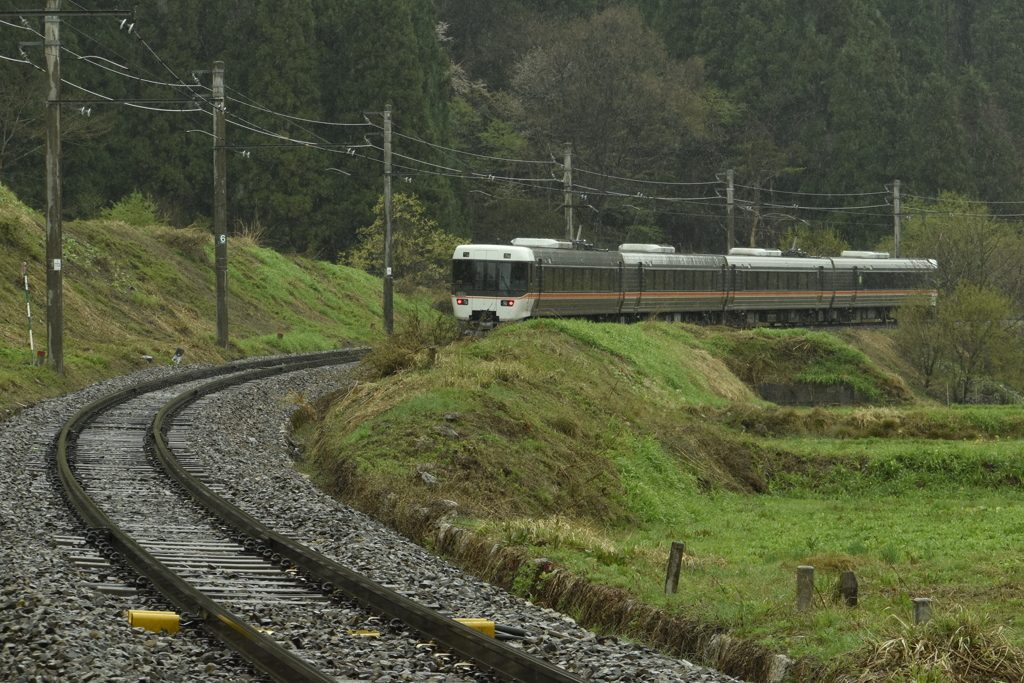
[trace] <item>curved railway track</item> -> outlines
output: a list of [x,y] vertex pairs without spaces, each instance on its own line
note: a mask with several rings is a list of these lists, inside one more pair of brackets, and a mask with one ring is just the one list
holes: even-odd
[[316,622],[348,637],[338,639],[339,648],[366,633],[359,626],[381,622],[373,615],[384,615],[391,620],[378,636],[422,640],[422,658],[430,670],[537,683],[574,683],[583,679],[472,629],[445,615],[367,578],[265,524],[226,500],[223,489],[187,451],[188,408],[208,395],[245,382],[309,368],[353,361],[362,353],[358,350],[231,364],[149,382],[103,397],[82,409],[64,425],[54,446],[58,474],[69,500],[88,529],[86,540],[95,547],[95,563],[123,561],[137,573],[139,587],[153,587],[178,609],[191,615],[190,626],[202,626],[276,681],[337,681],[330,652],[303,650],[304,625]]

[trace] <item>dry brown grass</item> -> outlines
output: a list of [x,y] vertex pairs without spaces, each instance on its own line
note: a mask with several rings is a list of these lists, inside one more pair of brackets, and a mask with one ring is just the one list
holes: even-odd
[[246,221],[239,219],[236,221],[234,234],[232,238],[235,243],[239,246],[257,248],[264,246],[263,241],[268,229],[257,217],[250,221]]
[[205,247],[213,243],[213,235],[208,231],[191,227],[178,229],[167,227],[154,228],[156,239],[169,247],[180,251],[190,258],[200,263],[208,263],[205,251]]
[[863,672],[859,677],[843,679],[851,683],[895,683],[909,680],[942,683],[1018,683],[1024,680],[1024,651],[1010,643],[1000,627],[989,624],[985,618],[974,615],[961,608],[955,608],[947,614],[935,618],[923,625],[915,625],[893,617],[894,625],[891,631],[871,639],[856,663]]
[[411,368],[433,364],[436,359],[437,350],[453,343],[462,337],[457,321],[451,317],[438,314],[425,321],[416,315],[408,316],[393,334],[385,338],[363,361],[360,368],[364,375],[371,379],[380,379]]
[[756,397],[748,385],[744,384],[736,375],[729,371],[725,364],[701,349],[694,349],[689,362],[693,371],[705,378],[711,391],[717,395],[731,402],[746,403],[756,400]]

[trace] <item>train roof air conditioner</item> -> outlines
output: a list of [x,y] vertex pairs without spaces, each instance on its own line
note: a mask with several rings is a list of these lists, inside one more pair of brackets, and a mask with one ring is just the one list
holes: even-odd
[[510,241],[513,246],[533,248],[545,248],[572,249],[574,245],[570,241],[542,238],[515,238]]
[[886,252],[858,251],[847,250],[841,253],[841,257],[848,258],[879,259],[886,259],[890,258],[890,254]]
[[777,257],[782,255],[781,250],[775,249],[753,248],[733,248],[729,250],[729,256],[743,256],[766,257]]
[[664,253],[671,254],[675,254],[675,248],[671,246],[667,246],[652,244],[627,243],[619,245],[618,250],[620,252]]

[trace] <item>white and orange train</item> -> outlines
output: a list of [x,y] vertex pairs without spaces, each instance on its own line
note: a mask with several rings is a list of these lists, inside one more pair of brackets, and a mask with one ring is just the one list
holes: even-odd
[[732,249],[728,255],[677,255],[673,247],[642,244],[623,244],[616,250],[598,250],[582,243],[549,239],[517,238],[509,245],[461,245],[453,255],[452,298],[455,317],[468,324],[486,328],[505,322],[538,317],[573,317],[603,321],[628,322],[647,318],[740,325],[802,325],[891,320],[894,310],[915,295],[934,302],[937,295],[933,277],[938,266],[934,260],[890,258],[887,253],[848,251],[837,257],[808,257],[764,249]]

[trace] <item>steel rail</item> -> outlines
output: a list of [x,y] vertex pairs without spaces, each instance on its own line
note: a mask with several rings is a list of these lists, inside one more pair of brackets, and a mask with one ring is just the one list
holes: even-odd
[[527,683],[582,683],[583,679],[549,663],[482,634],[362,575],[269,528],[255,518],[219,496],[182,467],[166,444],[165,432],[173,415],[202,396],[222,389],[236,378],[223,378],[182,394],[168,402],[153,420],[152,435],[156,457],[171,476],[214,514],[254,540],[260,542],[324,584],[328,584],[374,611],[400,620],[467,659],[485,671],[491,672],[505,680]]
[[142,394],[182,383],[229,373],[255,373],[262,376],[287,372],[293,369],[355,360],[367,353],[365,349],[344,351],[310,354],[294,360],[266,359],[236,363],[199,370],[141,384],[106,396],[85,406],[64,425],[57,440],[55,449],[57,472],[70,502],[86,525],[97,531],[129,565],[179,608],[195,615],[222,641],[275,680],[284,683],[298,682],[336,683],[336,678],[321,671],[308,662],[285,649],[250,625],[246,621],[207,597],[176,575],[116,525],[90,497],[76,480],[67,456],[83,426],[98,414]]

